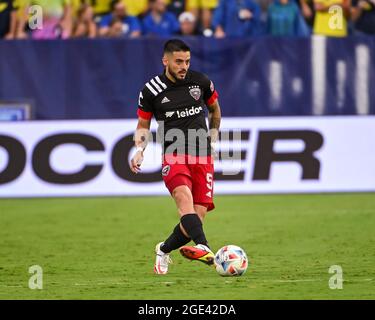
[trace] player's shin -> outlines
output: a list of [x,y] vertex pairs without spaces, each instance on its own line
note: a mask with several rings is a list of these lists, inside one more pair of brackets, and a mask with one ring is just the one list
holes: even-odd
[[183,227],[187,233],[195,243],[196,244],[202,244],[208,247],[208,243],[205,234],[204,234],[202,222],[196,213],[191,213],[193,214],[187,214],[181,217],[181,223]]
[[185,245],[191,241],[191,239],[185,236],[182,231],[180,227],[180,224],[177,224],[172,233],[160,248],[160,250],[164,252],[164,253],[168,253]]

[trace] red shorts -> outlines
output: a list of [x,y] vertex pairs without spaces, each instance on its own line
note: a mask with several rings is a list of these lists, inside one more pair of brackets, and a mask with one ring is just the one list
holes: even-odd
[[177,155],[169,154],[164,156],[162,170],[162,176],[165,184],[171,194],[176,187],[183,185],[188,186],[192,193],[194,204],[205,206],[209,212],[215,208],[213,201],[213,186],[214,168],[213,159],[211,156],[205,157],[196,157],[188,155]]

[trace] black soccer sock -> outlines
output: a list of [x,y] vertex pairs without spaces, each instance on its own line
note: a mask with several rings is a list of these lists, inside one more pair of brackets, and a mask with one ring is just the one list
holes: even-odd
[[196,244],[202,244],[208,246],[208,243],[205,236],[202,223],[200,219],[196,213],[192,213],[194,214],[187,214],[181,217],[181,223],[183,227],[187,233]]
[[164,243],[161,247],[160,250],[164,252],[164,253],[168,253],[186,244],[191,241],[191,239],[185,236],[182,231],[180,227],[180,224],[177,224],[172,233]]

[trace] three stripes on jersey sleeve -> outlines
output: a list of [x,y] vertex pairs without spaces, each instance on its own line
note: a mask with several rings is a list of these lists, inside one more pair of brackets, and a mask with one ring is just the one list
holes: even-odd
[[156,77],[152,79],[148,82],[147,81],[146,86],[154,96],[156,96],[158,95],[166,89],[167,89],[167,85],[163,82],[161,80],[158,75]]

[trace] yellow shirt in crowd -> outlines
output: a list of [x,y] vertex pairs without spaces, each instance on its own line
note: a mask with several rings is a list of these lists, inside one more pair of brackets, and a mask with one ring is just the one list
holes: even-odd
[[193,9],[212,9],[216,8],[218,4],[218,0],[187,0],[186,3],[187,12]]
[[[46,10],[46,14],[58,15],[62,14],[62,9],[65,4],[71,4],[74,13],[77,12],[81,5],[81,0],[15,0],[16,3],[19,3],[19,6],[25,7],[32,4],[36,4],[42,6]],[[146,11],[148,7],[148,0],[122,0],[126,6],[128,14],[136,16]],[[111,0],[92,0],[88,2],[90,2],[93,7],[95,14],[105,14],[110,12],[110,8]]]
[[[63,6],[66,4],[70,4],[72,7],[74,15],[79,9],[81,4],[81,0],[15,0],[13,1],[19,5],[17,6],[23,8],[31,4],[37,4],[42,6],[46,10],[46,14],[56,16],[60,16],[63,11]],[[122,0],[126,7],[128,15],[137,16],[147,11],[148,7],[148,0]],[[212,9],[216,7],[218,3],[218,0],[187,0],[187,11],[196,8],[207,8]],[[110,12],[110,8],[111,0],[90,0],[90,2],[93,7],[95,14],[105,14]],[[166,4],[170,4],[171,0],[166,0]]]
[[326,6],[330,6],[331,12],[327,11],[323,12],[319,11],[316,11],[314,23],[314,34],[337,37],[343,37],[347,35],[347,20],[344,14],[343,9],[339,7],[335,8],[334,5],[339,3],[343,4],[343,0],[315,0],[315,3],[320,3]]
[[64,13],[64,9],[65,5],[69,5],[71,4],[71,0],[30,0],[28,1],[24,1],[29,5],[38,5],[42,7],[43,9],[43,14],[47,16],[52,17],[60,18],[62,17]]
[[145,12],[148,8],[148,0],[136,0],[138,1],[130,0],[123,0],[124,3],[127,9],[127,11],[128,15],[137,16]]
[[[128,15],[137,16],[147,10],[148,6],[148,0],[122,0],[125,5],[127,9],[127,13]],[[91,0],[91,2],[93,6],[95,14],[104,14],[110,12],[110,8],[111,0]]]

